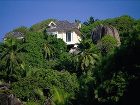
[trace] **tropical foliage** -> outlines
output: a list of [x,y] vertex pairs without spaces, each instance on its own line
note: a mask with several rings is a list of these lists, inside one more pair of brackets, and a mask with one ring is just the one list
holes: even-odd
[[118,46],[117,41],[116,39],[109,35],[107,35],[103,37],[97,44],[98,49],[100,50],[102,55],[111,54],[117,46]]
[[2,66],[3,64],[3,70],[1,70],[6,72],[6,78],[10,81],[12,81],[12,79],[16,79],[17,76],[15,75],[21,75],[18,73],[23,73],[25,68],[24,67],[24,61],[20,58],[20,54],[22,50],[23,52],[23,48],[18,46],[17,41],[16,39],[8,38],[7,38],[1,46],[0,53],[0,59],[2,63],[3,61]]
[[[100,20],[90,17],[87,21],[83,23],[80,30],[82,34],[81,37],[82,39],[77,48],[78,52],[77,54],[70,54],[69,49],[66,44],[62,39],[58,39],[54,36],[47,35],[46,30],[47,26],[51,20],[56,20],[54,19],[49,19],[41,22],[34,25],[29,28],[23,26],[15,29],[8,33],[10,37],[7,37],[4,41],[0,43],[0,80],[3,84],[8,82],[11,86],[10,91],[17,97],[26,105],[43,105],[46,103],[53,105],[135,105],[139,104],[139,95],[140,89],[139,85],[140,75],[140,64],[139,60],[140,56],[140,19],[137,20],[129,16],[120,16],[112,19]],[[117,28],[120,34],[121,42],[120,46],[117,45],[117,41],[112,36],[106,35],[95,44],[93,42],[91,38],[91,31],[99,24],[111,25]],[[10,32],[18,32],[23,33],[24,37],[24,41],[10,36]],[[76,22],[80,22],[78,19]]]

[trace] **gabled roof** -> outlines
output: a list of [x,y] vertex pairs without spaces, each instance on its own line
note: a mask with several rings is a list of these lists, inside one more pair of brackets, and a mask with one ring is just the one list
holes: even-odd
[[[75,31],[75,30],[79,33],[80,33],[79,29],[78,28],[79,24],[77,23],[71,23],[66,20],[64,21],[57,21],[53,22],[57,25],[56,26],[55,28],[49,28],[48,27],[47,32],[52,32],[59,31],[57,32],[64,31]],[[78,32],[78,31],[79,31],[79,32]]]

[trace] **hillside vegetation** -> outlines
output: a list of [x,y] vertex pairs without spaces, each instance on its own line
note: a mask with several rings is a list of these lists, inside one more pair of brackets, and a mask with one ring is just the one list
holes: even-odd
[[[52,20],[56,19],[48,19],[34,25],[29,28],[23,26],[13,30],[12,32],[20,32],[24,34],[25,38],[24,40],[18,40],[13,37],[9,37],[0,44],[0,84],[4,84],[6,83],[10,84],[12,93],[22,101],[26,105],[43,105],[46,101],[54,105],[139,105],[140,89],[139,85],[140,79],[140,20],[137,20],[129,16],[121,16],[119,17],[103,20],[94,19],[92,16],[86,22],[82,23],[82,26],[80,30],[82,34],[81,35],[82,40],[78,46],[79,50],[79,53],[75,55],[69,53],[65,42],[61,39],[57,39],[56,37],[47,35],[46,31],[48,23]],[[121,44],[119,47],[117,44],[116,39],[110,36],[104,36],[98,43],[94,43],[91,38],[91,32],[98,24],[109,25],[116,27],[119,32],[120,36]],[[48,93],[43,91],[48,88]]]

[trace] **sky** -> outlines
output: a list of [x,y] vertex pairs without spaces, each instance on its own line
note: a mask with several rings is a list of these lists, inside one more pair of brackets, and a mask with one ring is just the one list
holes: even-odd
[[75,19],[78,19],[83,22],[87,20],[90,16],[92,16],[97,19],[104,19],[117,17],[123,15],[129,15],[136,19],[140,19],[140,0],[0,0],[0,41],[2,41],[2,39],[6,33],[18,27],[23,26],[29,27],[43,20],[50,18],[54,18],[60,20],[67,20],[71,22],[74,22]]

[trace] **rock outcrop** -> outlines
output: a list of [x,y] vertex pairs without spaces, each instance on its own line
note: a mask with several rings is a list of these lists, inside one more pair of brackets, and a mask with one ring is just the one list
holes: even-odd
[[23,105],[21,101],[12,94],[9,88],[11,87],[7,84],[0,84],[0,105]]
[[117,41],[119,46],[120,44],[120,39],[119,34],[116,28],[112,26],[108,25],[101,25],[103,24],[97,26],[92,30],[92,34],[91,34],[93,42],[96,43],[104,36],[107,35],[113,36]]

